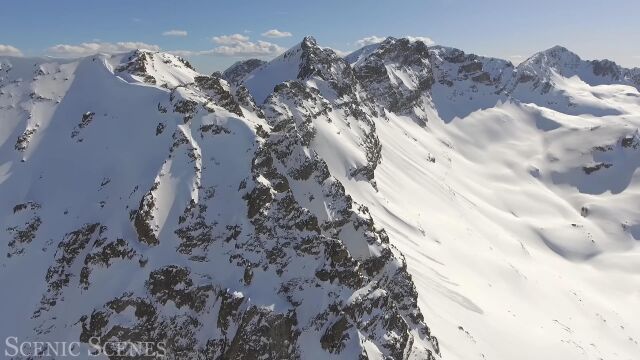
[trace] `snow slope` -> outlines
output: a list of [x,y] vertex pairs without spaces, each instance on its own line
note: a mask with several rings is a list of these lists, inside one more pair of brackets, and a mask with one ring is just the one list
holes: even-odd
[[0,96],[3,118],[0,186],[3,251],[0,278],[4,293],[0,336],[15,336],[24,341],[81,341],[85,349],[92,336],[102,341],[165,341],[169,358],[275,358],[279,359],[432,358],[438,354],[437,340],[431,334],[417,305],[417,295],[402,255],[389,243],[385,231],[373,222],[367,208],[353,200],[323,162],[308,146],[311,134],[295,126],[281,110],[295,99],[285,86],[272,96],[272,104],[259,110],[244,86],[230,86],[219,74],[200,76],[180,59],[167,54],[139,51],[120,55],[99,55],[68,62],[45,59],[3,59]]
[[[640,94],[627,77],[598,74],[593,65],[558,47],[537,54],[514,69],[507,62],[463,54],[460,50],[432,47],[430,65],[436,81],[424,101],[433,105],[427,111],[428,124],[420,127],[414,117],[387,113],[386,119],[376,123],[382,146],[382,161],[376,172],[377,192],[360,183],[345,181],[348,190],[371,208],[373,217],[382,224],[405,254],[419,293],[426,295],[420,303],[439,338],[444,359],[635,359],[640,352],[638,319],[640,254],[637,232],[640,213],[638,191],[640,148],[638,140]],[[523,83],[522,73],[529,73],[531,82],[551,84],[546,92]],[[638,72],[614,66],[622,74]],[[397,75],[389,72],[389,83]],[[538,71],[530,71],[535,63]]]
[[[360,79],[366,90],[360,95],[389,100],[391,93],[410,98],[422,79],[433,76],[432,86],[417,99],[392,114],[386,105],[375,121],[382,159],[375,172],[375,187],[343,172],[344,162],[331,156],[338,142],[317,137],[313,145],[355,199],[368,205],[375,220],[384,226],[406,257],[430,324],[439,338],[444,358],[463,359],[613,358],[634,359],[639,350],[640,327],[632,320],[638,317],[638,223],[638,149],[637,144],[639,93],[627,80],[595,74],[592,64],[561,51],[560,57],[569,57],[573,61],[554,61],[534,76],[541,82],[551,79],[552,85],[548,93],[527,89],[517,80],[540,56],[553,57],[558,47],[538,54],[517,68],[505,61],[469,55],[455,49],[434,46],[427,55],[401,40],[392,39],[348,57],[358,77],[359,69],[371,65]],[[327,121],[319,117],[314,123],[320,128]],[[410,63],[395,54],[411,54]],[[378,72],[370,69],[378,62],[383,64]],[[329,152],[326,143],[335,144]],[[349,128],[336,129],[340,134]]]
[[0,58],[0,204],[0,226],[3,243],[0,278],[5,294],[0,335],[48,341],[86,341],[91,336],[123,340],[169,341],[171,357],[310,359],[637,359],[640,349],[640,213],[640,101],[638,69],[625,69],[609,61],[585,61],[560,46],[538,53],[515,68],[509,61],[468,54],[456,49],[391,38],[343,58],[309,38],[270,62],[248,61],[211,76],[199,75],[183,60],[171,55],[141,50],[121,55],[98,55],[76,60]]
[[[347,183],[347,189],[372,209],[372,216],[384,226],[405,255],[419,293],[426,295],[421,304],[434,331],[439,337],[444,359],[589,359],[593,358],[634,359],[638,353],[638,285],[639,280],[637,225],[640,213],[638,207],[638,148],[620,146],[622,142],[635,136],[639,119],[631,106],[626,118],[595,118],[567,116],[534,105],[508,102],[491,109],[475,112],[446,126],[432,121],[427,132],[408,119],[395,116],[378,128],[382,145],[382,161],[376,172],[378,193],[356,183]],[[613,165],[587,174],[584,169],[601,163]]]

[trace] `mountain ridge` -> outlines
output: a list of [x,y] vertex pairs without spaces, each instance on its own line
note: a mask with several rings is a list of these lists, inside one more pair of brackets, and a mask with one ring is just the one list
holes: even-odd
[[583,355],[627,359],[639,350],[640,328],[632,321],[637,314],[638,267],[640,215],[637,209],[640,93],[607,62],[584,62],[555,47],[515,67],[508,61],[469,54],[459,50],[393,37],[345,59],[308,37],[271,62],[244,61],[221,73],[202,75],[177,56],[145,50],[65,60],[17,58],[0,58],[0,135],[0,202],[7,204],[0,212],[6,258],[1,259],[1,283],[9,289],[0,334],[50,342],[63,337],[86,343],[93,336],[106,340],[168,341],[169,357],[250,358],[418,359],[553,358],[580,359]]

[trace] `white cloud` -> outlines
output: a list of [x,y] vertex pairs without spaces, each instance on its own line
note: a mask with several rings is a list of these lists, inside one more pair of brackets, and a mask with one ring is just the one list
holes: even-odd
[[137,49],[144,49],[156,51],[160,50],[160,46],[139,42],[119,42],[115,43],[101,42],[89,42],[76,45],[66,44],[58,44],[47,49],[47,53],[57,56],[64,57],[79,57],[91,55],[98,53],[116,53],[129,51]]
[[277,55],[285,51],[286,49],[276,44],[263,41],[252,42],[248,41],[246,42],[240,42],[235,44],[220,46],[213,49],[212,53],[214,54],[226,56],[270,56]]
[[329,48],[333,51],[340,57],[344,57],[351,53],[348,51],[344,51],[334,48]]
[[[278,45],[264,41],[250,41],[250,37],[239,34],[213,36],[212,41],[220,46],[212,48],[214,49],[198,50],[164,50],[168,53],[183,57],[201,56],[206,55],[212,56],[265,57],[278,55],[286,50]],[[129,51],[137,49],[144,49],[156,51],[162,50],[158,45],[149,44],[141,42],[119,42],[115,43],[94,41],[78,44],[60,44],[50,47],[46,51],[47,54],[60,57],[80,57],[92,55],[98,53],[117,53]],[[2,45],[0,45],[0,53],[1,55]]]
[[277,55],[285,51],[286,49],[279,46],[279,45],[264,41],[251,42],[248,36],[237,34],[230,35],[226,35],[216,36],[212,38],[212,41],[220,46],[208,51],[204,51],[198,52],[199,55],[208,54],[227,56],[270,56]]
[[238,42],[234,44],[220,46],[207,50],[177,50],[165,51],[168,53],[182,57],[187,57],[208,55],[217,56],[242,57],[266,57],[278,55],[286,50],[286,49],[275,44],[262,41],[252,42],[249,41],[245,42]]
[[386,38],[373,35],[361,39],[356,41],[355,44],[359,47],[363,47],[365,46],[383,42]]
[[240,34],[231,34],[233,35],[228,35],[214,36],[212,39],[213,42],[220,45],[233,45],[241,43],[248,42],[250,38],[247,36]]
[[23,53],[17,48],[13,46],[0,44],[0,56],[15,56],[19,57],[23,56]]
[[264,37],[272,38],[276,38],[291,37],[292,33],[291,32],[281,31],[276,29],[272,29],[260,34]]
[[188,32],[185,30],[181,30],[171,29],[173,30],[169,30],[162,33],[163,36],[171,36],[184,37],[188,35]]
[[182,50],[169,50],[171,51],[166,51],[167,53],[181,57],[188,57],[207,54],[206,53],[209,51],[202,51]]
[[416,36],[406,36],[407,39],[412,42],[417,41],[421,41],[427,45],[430,46],[435,45],[435,43],[432,39],[428,37]]

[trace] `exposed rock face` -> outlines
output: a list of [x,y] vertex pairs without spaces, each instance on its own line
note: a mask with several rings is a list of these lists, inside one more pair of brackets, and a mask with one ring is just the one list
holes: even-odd
[[237,85],[242,81],[245,76],[261,66],[267,63],[266,61],[258,59],[249,59],[247,60],[239,61],[234,64],[228,68],[222,73],[225,80],[226,80],[231,84]]
[[495,92],[499,92],[504,85],[505,81],[508,81],[513,71],[513,66],[510,62],[500,59],[483,57],[473,54],[469,54],[457,49],[438,46],[432,48],[432,54],[431,61],[434,65],[438,84],[450,87],[463,82],[470,80],[472,89],[483,85],[489,87]]
[[534,88],[538,89],[543,93],[549,92],[555,84],[552,78],[554,73],[567,78],[578,75],[581,80],[591,85],[610,84],[616,83],[627,84],[638,88],[639,84],[637,80],[638,69],[626,69],[609,60],[594,60],[588,61],[582,60],[579,56],[562,46],[556,46],[547,50],[537,53],[519,65],[517,69],[516,84],[511,86],[517,86],[517,83],[531,83]]
[[238,103],[230,92],[231,90],[229,86],[221,77],[215,74],[212,77],[200,76],[195,77],[195,83],[205,94],[209,95],[214,103],[239,116],[243,116],[243,113]]
[[115,71],[122,72],[127,72],[133,75],[142,77],[144,81],[152,84],[156,84],[156,79],[148,73],[149,64],[151,56],[150,54],[144,51],[136,50],[127,58],[127,62],[118,67]]
[[406,39],[388,38],[381,43],[347,57],[351,61],[357,78],[364,88],[366,93],[379,107],[381,114],[386,110],[398,114],[410,116],[422,126],[427,126],[429,109],[436,108],[441,118],[448,120],[453,117],[467,115],[469,110],[493,106],[498,100],[506,97],[503,92],[514,71],[513,65],[507,61],[465,53],[461,50],[439,46],[428,47],[421,41],[413,41]]
[[8,234],[11,239],[8,244],[9,250],[6,257],[22,254],[26,248],[35,238],[42,221],[37,211],[41,208],[40,204],[32,202],[27,202],[25,203],[18,204],[13,207],[13,218],[11,222],[18,225],[9,226],[7,229]]
[[594,75],[602,77],[608,77],[614,80],[618,80],[622,77],[622,72],[619,66],[615,62],[608,60],[593,60],[589,61],[593,67],[593,71]]
[[401,39],[387,38],[368,56],[355,67],[356,76],[366,89],[368,94],[382,107],[396,113],[405,113],[413,110],[415,106],[420,106],[419,102],[424,94],[430,89],[434,82],[434,78],[429,59],[429,51],[426,45],[420,41],[412,42],[407,39]]
[[157,51],[141,50],[137,50],[122,55],[122,58],[117,60],[119,62],[113,64],[114,68],[114,73],[127,80],[139,80],[147,84],[160,86],[166,88],[171,88],[193,80],[194,77],[198,75],[189,62],[179,57]]

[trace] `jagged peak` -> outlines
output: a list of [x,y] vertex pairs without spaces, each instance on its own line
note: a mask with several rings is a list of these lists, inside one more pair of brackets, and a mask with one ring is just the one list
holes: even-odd
[[397,41],[399,39],[392,36],[387,36],[381,43],[380,41],[381,45],[383,43],[392,43]]
[[[601,82],[603,80],[592,80],[588,79],[591,75],[608,78],[614,81],[622,81],[630,84],[636,87],[640,86],[637,80],[634,79],[634,75],[640,72],[640,68],[627,68],[623,67],[611,60],[606,59],[584,60],[578,55],[565,47],[557,45],[548,49],[535,54],[518,66],[520,69],[535,68],[539,70],[552,69],[565,76],[571,76],[576,74],[575,72],[582,68],[582,73],[580,77],[585,81],[593,84]],[[585,72],[593,73],[588,75]]]
[[538,52],[517,66],[516,71],[516,83],[531,83],[535,87],[541,87],[545,93],[555,85],[554,74],[567,78],[578,76],[581,80],[590,85],[615,84],[625,84],[640,88],[640,71],[636,69],[626,69],[609,60],[583,60],[575,53],[563,46],[556,45],[548,49]]
[[354,84],[352,70],[348,63],[332,49],[319,46],[315,38],[306,35],[301,41],[279,56],[248,73],[241,81],[248,89],[257,102],[262,103],[273,91],[275,86],[290,80],[306,80],[315,77],[332,82],[340,87],[349,83]]
[[333,49],[329,48],[320,47],[313,37],[305,37],[301,44],[302,53],[301,56],[301,61],[299,78],[303,78],[309,75],[302,71],[305,68],[315,68],[319,66],[328,66],[333,63],[343,63],[344,61]]
[[423,41],[419,39],[412,39],[408,37],[401,37],[397,38],[392,36],[387,36],[380,44],[384,46],[389,46],[395,44],[412,44],[414,45],[427,47],[427,44]]
[[142,49],[143,48],[121,53],[109,55],[103,54],[97,56],[107,56],[119,60],[121,65],[124,65],[133,61],[144,61],[146,64],[156,60],[160,61],[168,65],[177,66],[181,68],[185,67],[195,72],[195,68],[185,59],[177,55],[167,52],[165,52],[156,50]]
[[567,48],[561,45],[556,45],[542,52],[568,53],[574,53],[571,51]]
[[304,53],[312,52],[321,49],[318,45],[314,37],[310,36],[305,36],[300,42],[294,45],[284,52],[270,61],[269,60],[268,64],[272,64],[281,62],[284,60],[289,60],[299,58]]
[[302,41],[301,43],[303,46],[316,47],[318,46],[317,43],[316,39],[312,36],[305,36]]
[[110,56],[109,61],[117,74],[127,80],[138,80],[150,84],[169,88],[193,82],[194,77],[200,75],[188,61],[178,56],[169,53],[151,50],[139,49],[135,50]]
[[[428,63],[429,51],[428,47],[423,41],[412,41],[407,38],[401,38],[387,37],[385,40],[373,47],[365,54],[360,54],[360,61],[358,61],[358,65],[366,63],[368,58],[374,61],[389,61],[398,63],[402,65],[419,65]],[[364,59],[362,55],[367,55]]]
[[[373,54],[379,49],[384,47],[385,48],[393,47],[400,39],[391,36],[387,36],[384,40],[364,46],[352,52],[343,58],[353,66],[358,66],[364,62],[369,56]],[[409,39],[405,39],[405,41],[410,41]]]
[[335,50],[329,47],[323,47],[319,45],[314,37],[310,36],[305,36],[301,42],[291,50],[299,48],[302,52],[301,57],[303,60],[309,60],[313,61],[319,58],[330,58],[336,61],[343,58],[337,54]]
[[477,62],[488,63],[492,63],[499,67],[513,68],[514,66],[511,61],[499,58],[489,56],[485,56],[472,53],[468,53],[460,49],[453,47],[439,45],[429,46],[429,49],[433,59],[453,63],[460,63],[476,61]]
[[[315,38],[310,36],[305,36],[302,41],[288,50],[285,54],[289,53],[290,55],[299,53],[300,64],[300,68],[314,66],[320,63],[325,63],[338,61],[342,61],[342,58],[331,48],[319,46]],[[272,60],[275,62],[278,58]]]
[[577,54],[565,47],[560,45],[556,45],[547,49],[539,51],[530,57],[531,58],[543,57],[558,58],[565,56],[576,57],[580,58]]
[[533,55],[521,63],[519,67],[526,67],[534,65],[545,67],[555,68],[560,71],[559,67],[576,67],[582,60],[577,54],[560,45],[556,45],[548,49],[539,52]]
[[468,54],[464,51],[457,48],[439,45],[430,47],[431,52],[437,57],[445,61],[456,63],[463,62],[468,55],[475,56],[474,54]]
[[373,43],[360,48],[352,52],[344,57],[347,62],[353,66],[357,66],[377,49],[382,43]]
[[306,56],[323,54],[324,57],[329,56],[333,58],[342,58],[336,52],[335,50],[329,47],[323,47],[319,45],[316,39],[312,36],[305,36],[302,41],[293,46],[278,57],[271,61],[274,62],[281,58],[287,58],[299,53],[303,59]]

